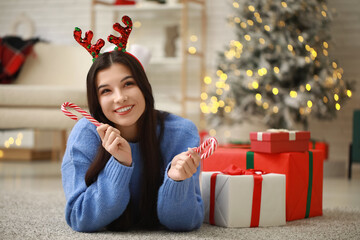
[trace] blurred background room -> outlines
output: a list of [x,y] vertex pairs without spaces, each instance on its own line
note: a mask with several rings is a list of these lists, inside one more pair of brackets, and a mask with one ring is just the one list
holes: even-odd
[[0,211],[4,211],[6,219],[0,222],[0,230],[6,220],[17,220],[16,214],[4,210],[8,204],[17,209],[10,199],[18,198],[19,202],[26,202],[27,196],[38,199],[45,204],[55,197],[59,207],[54,212],[61,220],[65,198],[62,192],[60,167],[68,135],[75,122],[64,115],[60,109],[61,104],[68,100],[87,110],[86,87],[86,75],[92,63],[90,55],[74,40],[73,31],[76,26],[84,33],[90,29],[94,32],[93,43],[100,38],[107,39],[108,34],[117,34],[112,27],[113,23],[120,22],[123,15],[132,17],[134,26],[127,49],[143,62],[153,89],[156,108],[191,119],[197,126],[202,137],[215,136],[221,144],[249,144],[249,132],[264,131],[271,128],[311,131],[311,144],[321,143],[325,147],[323,208],[342,206],[360,208],[360,56],[360,1],[356,0],[282,0],[151,0],[0,0]]

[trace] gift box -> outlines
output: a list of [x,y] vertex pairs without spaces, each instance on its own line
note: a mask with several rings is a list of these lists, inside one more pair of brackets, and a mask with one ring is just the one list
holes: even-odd
[[329,147],[328,143],[319,141],[310,141],[309,144],[309,149],[313,149],[320,150],[323,152],[324,156],[324,160],[328,160],[329,156]]
[[262,132],[251,132],[250,134],[251,146],[251,150],[255,152],[273,153],[288,152],[303,152],[308,150],[308,144],[310,137],[310,132],[306,131],[276,131],[272,131]]
[[221,171],[225,169],[230,165],[233,164],[242,169],[260,169],[267,172],[282,174],[286,174],[286,220],[288,221],[322,215],[323,170],[323,155],[321,151],[317,150],[311,150],[307,152],[293,152],[270,154],[272,153],[255,153],[246,149],[234,148],[223,148],[219,147],[211,156],[203,161],[203,171]]
[[228,144],[224,144],[220,145],[220,147],[229,148],[238,148],[249,149],[251,148],[250,144],[241,144],[227,143]]
[[219,172],[202,172],[202,195],[205,211],[205,215],[204,222],[223,227],[254,227],[277,226],[286,224],[285,203],[285,175],[281,174],[264,174],[260,171],[244,171],[232,165],[221,173]]

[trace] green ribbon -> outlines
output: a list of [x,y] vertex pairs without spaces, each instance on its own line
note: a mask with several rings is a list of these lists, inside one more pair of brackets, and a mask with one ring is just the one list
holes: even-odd
[[312,142],[312,149],[315,149],[316,143],[316,141],[314,139]]
[[254,169],[254,152],[248,151],[246,154],[246,169]]
[[305,218],[308,218],[310,213],[311,199],[312,190],[313,180],[313,154],[310,150],[309,153],[309,173],[308,190],[307,198],[306,211]]

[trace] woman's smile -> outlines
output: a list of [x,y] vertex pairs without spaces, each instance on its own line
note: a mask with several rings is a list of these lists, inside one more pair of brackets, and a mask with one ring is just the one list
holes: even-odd
[[129,113],[130,113],[134,106],[135,105],[131,105],[127,106],[121,107],[115,110],[116,113],[120,115],[125,115]]

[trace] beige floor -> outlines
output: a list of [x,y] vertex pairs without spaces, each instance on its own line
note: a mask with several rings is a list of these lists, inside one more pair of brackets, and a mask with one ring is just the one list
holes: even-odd
[[[62,191],[60,165],[61,167],[61,162],[48,162],[18,163],[0,162],[0,188],[6,191],[6,189],[20,189],[18,190],[26,189],[29,191],[33,190],[40,191],[54,191],[58,190]],[[350,181],[343,177],[324,177],[323,196],[323,208],[340,206],[360,208],[360,172],[357,165],[353,172],[353,177]]]

